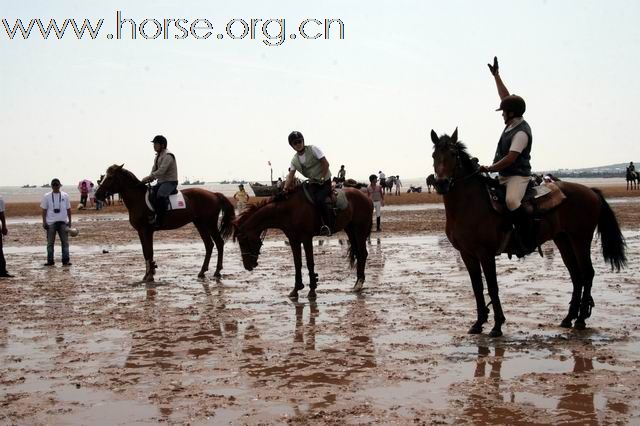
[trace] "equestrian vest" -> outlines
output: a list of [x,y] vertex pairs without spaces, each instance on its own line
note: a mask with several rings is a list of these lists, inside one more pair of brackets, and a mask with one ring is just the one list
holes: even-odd
[[505,157],[509,152],[514,135],[520,131],[523,131],[528,137],[528,142],[527,146],[510,166],[500,171],[499,174],[503,176],[531,176],[530,154],[532,146],[532,135],[530,127],[526,121],[522,120],[520,123],[510,130],[505,130],[501,136],[495,153],[494,162],[495,163]]
[[331,174],[329,170],[326,176],[322,176],[322,166],[320,161],[315,154],[311,145],[307,145],[304,149],[305,162],[303,165],[300,161],[299,156],[296,152],[292,160],[293,167],[312,182],[321,183],[331,179]]

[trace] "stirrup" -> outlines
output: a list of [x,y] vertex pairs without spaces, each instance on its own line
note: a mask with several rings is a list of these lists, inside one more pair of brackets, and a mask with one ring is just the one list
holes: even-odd
[[332,234],[331,229],[326,225],[322,225],[319,232],[321,236],[331,236]]

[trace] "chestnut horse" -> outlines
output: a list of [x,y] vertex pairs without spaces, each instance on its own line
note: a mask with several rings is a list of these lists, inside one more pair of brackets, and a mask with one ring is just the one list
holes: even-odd
[[[221,277],[220,272],[223,266],[224,241],[232,234],[232,223],[235,218],[234,207],[224,195],[197,188],[183,190],[186,208],[167,212],[164,217],[159,230],[170,230],[179,228],[192,222],[197,229],[204,243],[206,251],[205,260],[197,277],[203,278],[208,269],[214,243],[217,247],[218,258],[214,277]],[[102,200],[111,193],[120,193],[129,212],[129,220],[131,224],[137,231],[141,242],[146,263],[146,272],[142,281],[154,281],[155,270],[157,266],[153,259],[153,235],[156,229],[148,223],[149,216],[152,212],[146,205],[145,197],[147,190],[147,186],[139,181],[134,174],[118,165],[112,165],[107,170],[106,175],[96,193],[96,198]],[[218,218],[222,211],[222,220],[218,229]]]
[[[309,278],[309,291],[308,298],[315,299],[318,276],[314,270],[314,264],[312,238],[317,235],[320,227],[320,218],[315,208],[306,198],[301,185],[292,191],[278,195],[257,205],[251,205],[241,213],[234,223],[234,238],[239,242],[244,267],[251,272],[257,265],[264,234],[268,228],[281,229],[289,241],[293,254],[295,270],[295,284],[288,297],[297,298],[299,290],[303,289],[302,274],[301,244],[304,247]],[[368,254],[366,244],[371,232],[373,208],[373,204],[362,191],[346,187],[344,191],[348,201],[348,208],[339,212],[336,218],[335,231],[345,230],[350,243],[349,254],[351,268],[357,263],[357,280],[352,290],[360,292],[365,280],[365,265]]]
[[[432,129],[431,138],[434,144],[433,163],[437,178],[436,189],[444,198],[447,237],[460,254],[470,276],[477,307],[477,320],[469,330],[470,335],[481,333],[483,324],[487,321],[489,310],[484,301],[482,271],[485,277],[495,320],[490,336],[495,337],[502,335],[501,326],[505,321],[498,293],[495,258],[510,226],[507,218],[495,212],[491,205],[483,179],[478,172],[478,165],[467,152],[464,144],[457,141],[457,128],[451,136],[445,135],[439,137]],[[567,196],[563,203],[540,218],[536,239],[538,245],[552,239],[560,252],[571,278],[573,289],[568,315],[562,320],[560,327],[571,327],[573,319],[575,329],[584,329],[594,304],[591,294],[591,288],[594,275],[590,254],[591,244],[595,229],[600,234],[604,259],[618,270],[626,265],[625,244],[616,217],[599,190],[568,182],[555,182]]]

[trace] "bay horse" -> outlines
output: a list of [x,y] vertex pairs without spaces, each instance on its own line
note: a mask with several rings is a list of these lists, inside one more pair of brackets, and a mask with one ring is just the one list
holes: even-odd
[[[501,327],[505,320],[498,293],[495,256],[500,254],[500,246],[511,226],[506,216],[498,214],[493,208],[484,182],[487,178],[479,175],[477,162],[473,161],[462,142],[457,140],[457,128],[451,136],[445,135],[439,137],[432,129],[431,138],[434,145],[433,160],[437,192],[443,195],[446,217],[446,233],[449,240],[459,252],[468,271],[476,301],[477,320],[469,330],[469,334],[481,334],[483,325],[488,319],[489,309],[484,300],[482,275],[484,271],[490,300],[494,310],[494,326],[489,335],[495,337],[502,335]],[[595,229],[600,234],[603,258],[619,271],[626,263],[625,242],[615,215],[599,190],[574,183],[561,181],[556,183],[566,196],[565,202],[541,216],[536,237],[537,246],[548,240],[554,241],[569,272],[573,289],[568,315],[561,322],[560,327],[570,328],[574,319],[576,329],[585,329],[585,319],[590,317],[594,304],[591,294],[591,289],[594,273],[590,255],[591,244]]]
[[[293,290],[289,293],[289,298],[297,298],[299,290],[303,289],[302,272],[301,244],[304,248],[309,278],[309,289],[308,298],[312,300],[316,298],[316,290],[319,276],[315,273],[312,238],[318,234],[320,226],[320,218],[314,206],[307,199],[301,185],[291,191],[277,195],[258,204],[248,206],[234,222],[234,239],[239,242],[244,267],[251,272],[258,264],[258,258],[266,230],[271,228],[280,229],[288,239],[292,251],[295,269],[295,280]],[[348,202],[348,207],[337,214],[335,226],[335,232],[342,230],[346,232],[350,245],[348,253],[351,268],[356,264],[357,278],[353,291],[361,291],[365,280],[365,266],[368,253],[366,245],[371,232],[373,209],[373,204],[362,191],[351,188],[343,188]]]
[[[185,200],[186,208],[166,212],[159,230],[173,230],[190,223],[194,224],[204,243],[206,251],[205,260],[197,277],[203,278],[208,270],[213,247],[217,245],[217,263],[214,277],[218,278],[223,265],[224,242],[232,234],[232,223],[235,218],[234,208],[230,201],[223,195],[198,188],[190,188],[182,191]],[[124,165],[113,165],[108,168],[105,176],[96,193],[96,198],[102,200],[110,194],[115,193],[121,194],[125,205],[129,212],[129,221],[138,233],[141,242],[146,265],[146,272],[142,281],[150,282],[154,281],[155,270],[157,266],[153,258],[153,235],[156,230],[153,225],[148,223],[151,210],[147,207],[145,199],[147,186],[139,181],[133,173],[123,168]],[[218,218],[222,211],[222,218],[220,228],[218,228]]]
[[640,184],[640,174],[636,171],[632,171],[628,166],[626,169],[626,176],[627,190],[632,189],[638,189],[638,185]]

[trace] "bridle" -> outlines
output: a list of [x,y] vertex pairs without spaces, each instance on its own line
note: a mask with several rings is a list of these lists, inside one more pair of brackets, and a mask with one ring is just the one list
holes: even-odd
[[[453,189],[456,182],[461,182],[479,174],[481,169],[478,167],[470,173],[466,175],[462,176],[456,176],[458,169],[462,169],[462,165],[460,159],[460,155],[458,150],[456,147],[456,153],[454,170],[454,174],[450,179],[449,186],[449,190]],[[439,177],[435,174],[436,179]]]
[[257,254],[251,253],[252,252],[243,251],[241,247],[241,255],[244,256],[248,256],[255,259],[258,259],[261,247],[263,246],[264,239],[266,238],[267,230],[268,229],[266,229],[261,232],[259,244],[257,250]]

